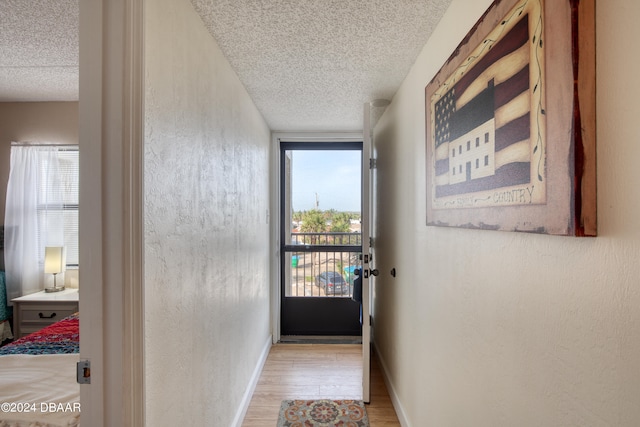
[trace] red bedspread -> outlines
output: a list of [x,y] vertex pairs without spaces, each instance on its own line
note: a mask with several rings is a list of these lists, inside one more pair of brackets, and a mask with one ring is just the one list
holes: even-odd
[[79,315],[76,313],[63,319],[40,330],[28,335],[0,348],[0,355],[13,354],[50,354],[73,353],[79,353]]

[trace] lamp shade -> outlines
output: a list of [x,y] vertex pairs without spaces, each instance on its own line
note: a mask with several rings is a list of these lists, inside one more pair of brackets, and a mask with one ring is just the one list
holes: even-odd
[[61,246],[55,246],[51,247],[45,247],[45,255],[44,272],[47,274],[57,274],[63,272],[65,269],[66,264],[65,255],[65,248]]

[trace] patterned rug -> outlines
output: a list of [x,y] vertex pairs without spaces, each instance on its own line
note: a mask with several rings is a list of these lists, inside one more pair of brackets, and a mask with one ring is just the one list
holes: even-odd
[[355,400],[284,400],[281,405],[277,427],[369,427],[369,423],[363,401]]

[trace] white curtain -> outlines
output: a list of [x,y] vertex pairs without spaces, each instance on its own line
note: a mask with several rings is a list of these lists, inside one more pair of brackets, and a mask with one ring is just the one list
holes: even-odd
[[8,302],[14,298],[41,290],[43,286],[44,273],[43,264],[45,246],[64,246],[62,221],[61,198],[49,189],[59,187],[58,164],[58,149],[54,147],[38,146],[11,146],[11,164],[5,211],[5,264],[7,295]]

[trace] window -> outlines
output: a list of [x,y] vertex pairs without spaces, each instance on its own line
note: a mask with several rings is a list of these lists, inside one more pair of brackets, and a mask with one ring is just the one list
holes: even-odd
[[480,138],[478,137],[476,137],[475,146],[478,147],[479,147],[480,142]]
[[467,151],[470,151],[470,143],[472,142],[468,141],[467,142]]
[[489,156],[487,155],[485,155],[484,160],[484,165],[487,166],[489,165]]
[[[79,153],[77,148],[60,148],[57,153],[57,164],[52,164],[51,157],[42,157],[39,162],[38,187],[40,193],[38,209],[38,247],[43,248],[51,244],[46,239],[52,235],[61,236],[66,250],[66,267],[78,267],[79,263],[78,237],[79,209]],[[44,248],[38,252],[44,256]]]
[[476,159],[475,166],[477,170],[479,167],[479,159]]
[[68,267],[78,267],[78,223],[79,155],[77,146],[27,145],[17,144],[11,146],[10,170],[5,209],[5,225],[4,232],[6,281],[8,298],[13,298],[42,290],[45,246],[64,246],[66,250],[66,263]]
[[489,134],[487,131],[485,134],[485,143],[489,143]]

